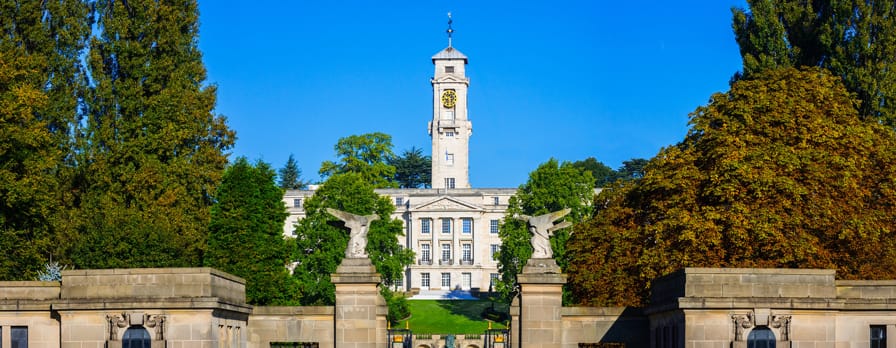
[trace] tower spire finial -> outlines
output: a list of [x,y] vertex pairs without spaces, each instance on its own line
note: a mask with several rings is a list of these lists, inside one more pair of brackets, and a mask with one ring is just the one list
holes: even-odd
[[448,38],[448,48],[452,47],[452,35],[454,31],[452,28],[452,17],[451,12],[448,12],[448,28],[446,31]]

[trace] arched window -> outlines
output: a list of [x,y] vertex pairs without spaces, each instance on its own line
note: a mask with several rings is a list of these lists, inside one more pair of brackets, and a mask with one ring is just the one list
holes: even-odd
[[751,331],[748,336],[747,341],[747,348],[775,348],[776,344],[776,339],[774,334],[771,329],[766,326],[758,326]]
[[122,348],[150,348],[151,344],[151,340],[149,332],[141,326],[132,326],[126,330],[122,339]]

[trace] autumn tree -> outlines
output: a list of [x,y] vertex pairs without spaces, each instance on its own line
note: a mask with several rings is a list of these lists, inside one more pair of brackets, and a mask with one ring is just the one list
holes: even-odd
[[288,215],[282,200],[283,190],[276,185],[274,170],[266,163],[259,161],[252,165],[242,156],[227,168],[215,197],[215,203],[212,208],[207,247],[204,257],[204,264],[246,279],[246,296],[248,303],[255,305],[289,305],[298,303],[298,289],[286,266],[290,260],[291,246],[283,235],[283,224]]
[[89,117],[85,123],[87,146],[79,154],[82,192],[78,214],[84,218],[78,225],[79,235],[72,252],[78,268],[200,266],[207,235],[213,196],[227,162],[226,151],[233,145],[234,133],[227,127],[224,117],[214,114],[216,88],[205,83],[206,73],[198,46],[198,8],[195,0],[175,2],[146,0],[115,1],[99,0],[94,3],[99,34],[91,39],[88,60],[94,87],[89,103]]
[[[590,217],[592,210],[592,201],[594,197],[594,180],[590,172],[581,170],[570,162],[559,163],[556,159],[551,159],[529,174],[529,180],[518,189],[515,195],[510,198],[507,212],[499,230],[499,236],[502,242],[498,257],[498,269],[501,274],[501,279],[496,286],[497,291],[507,300],[515,296],[515,287],[517,276],[533,252],[526,222],[513,218],[518,215],[536,216],[568,208],[573,210],[563,219],[576,224]],[[555,231],[550,240],[554,258],[563,270],[567,263],[565,245],[572,229],[568,228]]]
[[662,150],[645,168],[644,176],[637,181],[619,182],[598,195],[595,217],[578,228],[568,243],[568,255],[572,255],[567,271],[575,299],[585,305],[643,305],[652,279],[684,267],[834,268],[842,279],[893,279],[896,275],[896,221],[891,208],[896,205],[896,141],[893,131],[875,121],[858,118],[857,104],[838,78],[819,68],[801,69],[788,68],[768,71],[734,83],[728,93],[713,95],[709,103],[691,114],[689,133],[681,143]]
[[81,101],[87,89],[87,82],[81,60],[90,30],[89,4],[85,1],[66,0],[62,1],[0,1],[0,72],[0,280],[30,280],[35,278],[47,262],[65,258],[65,251],[58,246],[67,244],[60,239],[61,229],[69,222],[61,219],[59,212],[68,208],[68,176],[71,171],[75,129],[81,117]]
[[746,78],[769,69],[809,66],[826,68],[835,75],[841,77],[848,91],[855,93],[861,102],[859,106],[859,117],[877,120],[896,128],[896,59],[896,3],[891,1],[835,0],[748,0],[749,9],[733,9],[733,27],[743,60],[742,77]]
[[284,166],[279,171],[279,187],[286,189],[303,189],[307,187],[307,183],[301,179],[301,172],[295,159],[293,154],[291,154]]
[[340,138],[334,148],[336,152],[337,162],[327,161],[322,163],[319,173],[324,178],[337,174],[351,172],[360,174],[364,180],[374,185],[375,188],[383,188],[398,187],[393,180],[397,169],[388,163],[394,156],[391,136],[383,133],[376,132],[359,135],[355,135]]
[[395,207],[388,198],[375,194],[373,185],[360,173],[349,172],[331,175],[304,204],[306,215],[296,226],[296,248],[294,260],[298,263],[293,275],[299,281],[302,305],[331,305],[335,303],[335,288],[330,279],[330,274],[334,273],[345,254],[349,236],[341,221],[327,213],[326,208],[332,208],[360,215],[377,214],[380,219],[371,223],[368,235],[368,244],[366,250],[377,271],[382,277],[384,283],[390,284],[402,278],[402,273],[413,260],[413,251],[402,247],[398,242],[399,236],[403,235],[403,221],[390,217]]
[[430,156],[425,156],[420,148],[413,147],[403,152],[402,155],[391,158],[387,163],[396,168],[394,180],[400,188],[428,188],[431,184],[431,180],[432,164]]

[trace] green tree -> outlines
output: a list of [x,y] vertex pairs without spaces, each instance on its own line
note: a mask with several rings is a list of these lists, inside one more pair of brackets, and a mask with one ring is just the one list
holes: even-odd
[[326,161],[322,163],[319,173],[324,178],[337,174],[353,172],[361,175],[367,182],[371,183],[377,188],[383,188],[398,187],[393,180],[397,169],[388,163],[394,156],[391,136],[383,133],[375,132],[360,135],[356,135],[340,138],[334,148],[339,162]]
[[293,154],[290,155],[284,167],[279,170],[279,186],[284,189],[303,189],[307,187],[307,183],[301,179],[301,172],[295,159]]
[[282,200],[283,190],[276,185],[274,170],[266,163],[259,161],[253,166],[242,156],[226,169],[222,182],[217,191],[212,209],[207,249],[204,255],[204,264],[241,277],[246,280],[246,298],[249,303],[255,305],[292,305],[298,303],[298,287],[286,267],[291,255],[290,245],[283,235],[283,224],[288,215]]
[[80,60],[90,31],[89,7],[86,1],[31,1],[25,2],[5,1],[0,4],[0,30],[4,34],[0,38],[0,280],[33,280],[43,268],[43,264],[53,257],[62,258],[66,255],[59,246],[67,244],[60,240],[60,230],[69,222],[59,219],[57,212],[66,209],[65,193],[69,190],[66,179],[69,169],[75,131],[80,115],[79,102],[87,87],[84,70]]
[[89,118],[86,123],[87,147],[80,152],[79,172],[83,187],[78,214],[84,217],[78,227],[79,237],[74,246],[73,255],[76,267],[82,268],[193,266],[202,265],[202,253],[205,246],[213,196],[227,162],[227,150],[233,145],[234,133],[227,127],[224,117],[215,115],[216,88],[205,84],[206,73],[198,46],[198,8],[195,0],[175,2],[146,0],[115,1],[99,0],[95,3],[97,24],[100,34],[91,39],[88,59],[94,88],[89,104]]
[[858,115],[863,118],[877,120],[896,128],[896,62],[893,58],[896,54],[896,4],[891,1],[836,0],[748,0],[749,9],[733,9],[733,27],[743,60],[743,75],[734,78],[746,78],[766,70],[785,67],[823,67],[842,78],[847,90],[856,94],[861,102]]
[[592,305],[644,305],[651,279],[684,267],[747,267],[834,268],[843,279],[891,279],[896,276],[896,219],[891,212],[896,200],[896,133],[877,122],[860,120],[853,100],[838,78],[819,68],[799,70],[793,68],[768,71],[734,83],[728,93],[714,95],[708,104],[691,113],[691,128],[682,143],[662,150],[646,167],[643,179],[620,183],[600,193],[594,219],[579,227],[568,243],[570,262],[567,272],[575,300]]
[[432,162],[430,156],[424,156],[422,150],[413,146],[411,149],[404,151],[402,155],[391,158],[387,163],[396,168],[394,180],[400,188],[426,188],[430,187],[431,181]]
[[[563,219],[575,224],[583,221],[590,217],[593,209],[592,204],[594,196],[594,179],[589,171],[584,171],[569,162],[560,163],[552,158],[529,174],[529,180],[519,187],[516,194],[510,198],[507,212],[499,231],[499,236],[502,242],[501,249],[498,254],[498,269],[501,274],[501,279],[495,287],[507,301],[516,295],[515,285],[517,276],[533,252],[530,242],[530,235],[525,222],[513,217],[521,214],[535,216],[569,208],[573,211]],[[554,257],[561,269],[565,269],[567,262],[565,245],[573,228],[557,230],[550,238]]]
[[603,187],[615,180],[616,173],[613,169],[593,157],[589,157],[584,160],[577,161],[572,163],[573,166],[583,171],[589,171],[595,180],[594,187]]
[[368,235],[367,251],[373,264],[381,275],[385,284],[390,284],[401,278],[404,271],[413,260],[413,252],[398,245],[398,237],[403,235],[403,225],[400,220],[390,218],[395,206],[388,198],[377,195],[373,187],[362,174],[350,172],[330,176],[305,203],[306,217],[296,225],[296,243],[295,260],[298,264],[293,274],[299,281],[303,305],[331,305],[335,303],[335,287],[330,281],[330,274],[334,273],[343,258],[348,242],[348,233],[339,220],[326,212],[326,207],[361,215],[377,214],[381,219],[371,223]]
[[644,168],[648,162],[648,159],[638,158],[633,158],[623,162],[622,166],[618,170],[614,171],[611,181],[620,180],[627,180],[640,179],[644,174]]

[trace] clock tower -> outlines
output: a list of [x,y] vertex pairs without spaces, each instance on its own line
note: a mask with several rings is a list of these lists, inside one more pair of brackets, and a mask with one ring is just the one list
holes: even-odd
[[468,118],[467,107],[467,92],[470,80],[465,76],[465,66],[468,61],[466,56],[452,46],[451,38],[453,31],[451,27],[451,18],[449,13],[448,42],[448,47],[442,50],[431,58],[435,68],[434,76],[431,80],[433,91],[433,116],[428,125],[428,130],[432,140],[432,188],[442,189],[465,188],[470,188],[469,177],[469,139],[472,133],[472,125]]

